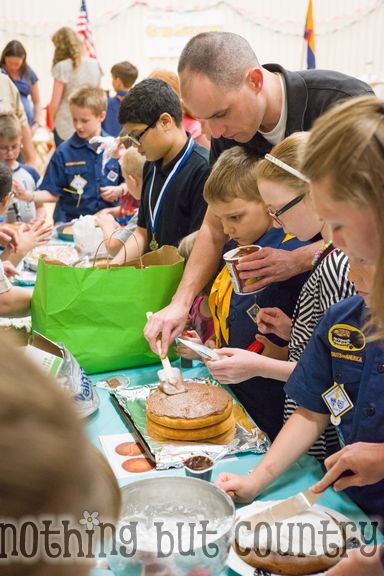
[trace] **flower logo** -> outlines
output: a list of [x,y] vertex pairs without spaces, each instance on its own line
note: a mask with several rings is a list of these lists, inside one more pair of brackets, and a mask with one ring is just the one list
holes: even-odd
[[99,512],[95,512],[91,513],[85,510],[83,513],[83,517],[79,521],[80,524],[85,525],[87,530],[93,530],[96,525],[97,527],[100,523],[100,521],[98,518]]

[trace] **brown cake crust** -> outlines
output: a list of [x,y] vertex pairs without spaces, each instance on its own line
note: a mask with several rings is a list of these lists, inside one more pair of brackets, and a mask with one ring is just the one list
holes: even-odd
[[[224,414],[230,404],[232,409],[232,399],[229,393],[223,389],[206,383],[201,383],[192,381],[185,383],[186,391],[180,394],[172,395],[167,395],[158,388],[151,393],[147,400],[147,411],[153,419],[154,417],[190,420],[201,419],[216,415],[220,417]],[[203,425],[208,425],[205,419]],[[175,422],[174,427],[179,426]]]
[[235,428],[235,421],[232,413],[227,419],[213,425],[201,428],[191,429],[192,430],[167,427],[154,422],[153,423],[147,414],[147,431],[151,434],[153,433],[162,438],[172,440],[182,440],[193,441],[206,440],[226,433]]

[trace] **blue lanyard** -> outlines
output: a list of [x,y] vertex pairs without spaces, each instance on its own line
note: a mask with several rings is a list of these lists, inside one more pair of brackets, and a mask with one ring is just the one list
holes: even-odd
[[156,174],[156,165],[154,168],[149,193],[149,204],[150,226],[151,231],[153,236],[155,233],[161,208],[165,198],[165,194],[171,182],[181,169],[187,160],[191,153],[194,143],[194,139],[190,138],[186,149],[183,155],[177,162],[168,176],[161,190],[155,206],[153,211],[152,208],[152,194],[154,181]]

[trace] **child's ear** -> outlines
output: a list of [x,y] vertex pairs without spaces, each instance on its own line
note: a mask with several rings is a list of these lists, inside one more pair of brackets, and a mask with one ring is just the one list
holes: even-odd
[[169,113],[165,112],[160,115],[159,120],[160,124],[162,128],[167,128],[171,127],[174,123],[174,121],[172,117]]
[[106,111],[103,111],[100,115],[99,120],[100,118],[100,122],[103,122],[106,116]]

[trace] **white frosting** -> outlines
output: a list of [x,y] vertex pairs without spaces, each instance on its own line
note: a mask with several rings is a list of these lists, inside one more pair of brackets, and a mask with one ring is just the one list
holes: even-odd
[[0,318],[0,328],[6,328],[13,327],[17,329],[24,329],[28,332],[30,333],[31,331],[31,317],[29,316],[30,317],[16,318]]
[[[268,550],[282,554],[299,555],[313,555],[320,556],[327,553],[334,554],[337,547],[341,548],[344,544],[344,537],[340,527],[333,518],[320,508],[312,508],[307,511],[289,518],[278,523],[260,527],[254,532],[249,530],[246,526],[240,525],[236,528],[235,537],[240,548],[256,549],[263,553]],[[255,502],[253,510],[241,518],[240,522],[244,522],[254,514],[271,505],[278,502]]]

